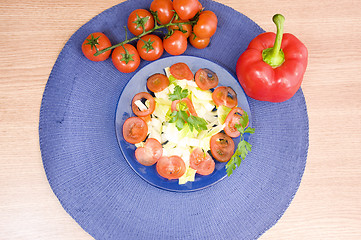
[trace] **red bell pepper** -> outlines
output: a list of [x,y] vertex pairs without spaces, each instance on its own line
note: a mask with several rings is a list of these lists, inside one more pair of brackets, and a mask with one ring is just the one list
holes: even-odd
[[277,34],[270,32],[262,33],[252,40],[246,50],[240,57],[237,62],[236,71],[238,79],[240,83],[247,95],[257,100],[273,102],[282,102],[291,98],[297,91],[300,87],[307,65],[308,57],[308,53],[307,49],[303,43],[293,35],[288,33],[283,34],[283,30],[284,16],[277,14],[272,18],[277,27]]

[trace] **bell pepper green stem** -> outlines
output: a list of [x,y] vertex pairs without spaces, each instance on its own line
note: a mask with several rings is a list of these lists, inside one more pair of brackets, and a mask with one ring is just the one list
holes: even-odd
[[281,48],[282,41],[283,35],[283,27],[285,19],[283,15],[279,14],[277,14],[273,16],[273,22],[276,24],[277,30],[274,46],[271,48],[264,49],[262,53],[263,61],[265,62],[274,68],[279,67],[285,61],[284,54]]

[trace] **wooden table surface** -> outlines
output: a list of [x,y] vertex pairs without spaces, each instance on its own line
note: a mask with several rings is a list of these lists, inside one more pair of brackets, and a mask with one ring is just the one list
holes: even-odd
[[[361,5],[360,1],[350,0],[330,1],[326,0],[284,1],[280,0],[268,1],[217,0],[247,15],[267,31],[275,31],[271,18],[274,13],[281,13],[286,17],[285,32],[291,32],[303,41],[309,50],[309,65],[302,85],[308,108],[310,128],[310,143],[306,169],[299,190],[290,206],[278,223],[264,234],[260,239],[361,239],[361,70],[361,17],[359,13]],[[0,239],[62,240],[66,239],[79,240],[93,239],[63,209],[49,186],[43,167],[38,139],[39,112],[43,91],[51,70],[59,53],[70,36],[80,27],[97,14],[120,2],[113,0],[104,1],[58,0],[0,0],[0,29],[1,33],[0,74]]]

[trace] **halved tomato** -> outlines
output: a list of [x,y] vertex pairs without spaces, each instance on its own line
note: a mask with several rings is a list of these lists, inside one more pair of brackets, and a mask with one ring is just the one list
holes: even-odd
[[186,170],[186,166],[184,162],[181,157],[175,155],[170,157],[166,156],[162,156],[158,161],[156,165],[156,169],[159,175],[170,180],[173,179],[177,179],[181,177],[184,174]]
[[230,108],[237,106],[237,95],[235,91],[230,87],[220,86],[215,89],[212,94],[212,98],[217,107],[221,105],[223,105]]
[[159,92],[163,90],[167,87],[168,87],[170,83],[168,77],[163,74],[159,73],[158,73],[149,77],[147,81],[147,86],[150,91],[155,92]]
[[230,137],[226,134],[221,132],[212,136],[210,140],[210,147],[212,155],[217,161],[221,162],[225,162],[229,161],[233,154],[235,149],[235,146],[234,142],[231,137]]
[[176,79],[181,80],[185,79],[188,80],[193,80],[193,74],[191,70],[190,69],[187,64],[181,62],[179,63],[173,64],[170,68],[170,72]]
[[135,154],[136,160],[140,163],[145,166],[150,166],[156,163],[161,157],[163,153],[163,149],[162,146],[158,140],[153,138],[148,138],[145,143],[143,147],[139,147],[135,150]]
[[124,122],[123,127],[123,136],[126,141],[132,144],[135,144],[144,141],[147,136],[148,131],[148,127],[145,121],[142,119],[138,117],[130,117]]
[[[231,110],[227,116],[225,121],[225,125],[224,130],[227,135],[233,138],[240,136],[240,132],[237,129],[235,125],[238,124],[240,124],[240,121],[243,115],[244,115],[244,111],[240,107],[236,107]],[[246,127],[247,127],[249,123],[248,122]]]
[[[186,110],[188,114],[189,115],[198,116],[196,112],[193,104],[191,100],[187,97],[180,100],[174,100],[171,105],[171,112],[180,110],[178,109],[182,110]],[[183,107],[178,105],[184,103],[187,105]]]
[[203,152],[203,150],[199,148],[196,148],[191,152],[190,157],[190,167],[196,170],[198,174],[203,175],[207,175],[212,174],[215,168],[215,163],[211,156],[206,152]]
[[[155,109],[155,101],[154,99],[149,93],[145,92],[140,92],[133,97],[132,104],[132,109],[135,115],[136,115],[140,117],[144,117],[153,113]],[[136,105],[136,101],[141,101],[142,103],[148,100],[150,106],[145,109],[141,109]],[[145,106],[144,103],[143,105]]]
[[203,68],[205,69],[200,69],[196,72],[195,77],[195,81],[198,87],[203,90],[208,90],[217,86],[219,82],[218,77],[216,73],[208,69],[207,69]]

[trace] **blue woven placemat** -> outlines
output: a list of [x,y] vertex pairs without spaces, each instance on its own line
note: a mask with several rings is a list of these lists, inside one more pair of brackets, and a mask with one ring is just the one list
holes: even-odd
[[[92,62],[83,57],[80,45],[91,32],[104,32],[113,44],[124,40],[124,26],[131,11],[138,8],[149,8],[150,2],[143,0],[130,0],[113,7],[100,14],[79,29],[69,40],[61,52],[54,66],[45,89],[40,112],[39,135],[43,163],[50,185],[64,208],[78,223],[81,227],[96,239],[249,239],[257,238],[277,222],[287,208],[298,188],[305,168],[308,146],[308,118],[305,100],[301,88],[292,99],[282,103],[269,103],[249,99],[255,132],[250,141],[254,149],[233,175],[210,187],[196,192],[186,193],[171,192],[159,189],[145,182],[129,167],[119,148],[115,134],[114,121],[118,98],[124,86],[134,74],[121,74],[112,64],[111,59],[98,63]],[[189,46],[184,55],[199,56],[215,62],[234,74],[237,59],[253,38],[263,31],[259,26],[242,14],[224,5],[211,1],[201,1],[204,7],[215,12],[218,17],[218,29],[208,48],[199,50]],[[142,60],[140,68],[150,63]]]

